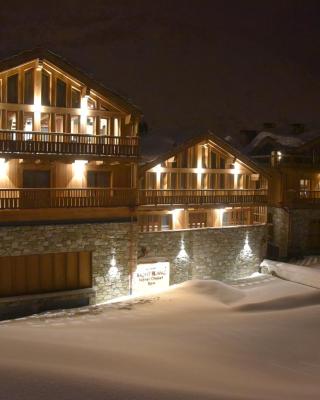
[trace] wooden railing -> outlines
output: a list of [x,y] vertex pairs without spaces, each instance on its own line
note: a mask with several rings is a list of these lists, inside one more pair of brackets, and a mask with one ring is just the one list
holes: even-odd
[[134,157],[138,156],[138,137],[130,137],[80,134],[64,133],[31,132],[19,131],[0,130],[0,153],[19,154],[42,154],[96,156],[119,156]]
[[286,199],[290,206],[295,204],[300,205],[320,205],[320,190],[315,191],[305,190],[301,190],[295,191],[290,189],[287,193]]
[[74,189],[56,188],[44,189],[40,188],[32,189],[0,189],[0,210],[9,209],[27,209],[50,208],[75,208],[98,207],[125,206],[135,206],[135,193],[131,189],[113,188],[86,188]]
[[233,205],[237,204],[242,205],[262,205],[267,203],[267,190],[261,190],[137,190],[128,188],[26,188],[18,189],[0,189],[0,210],[9,209],[27,209],[50,208],[75,208],[123,206],[148,205],[191,205],[216,204]]
[[261,204],[265,204],[267,201],[267,189],[253,190],[244,190],[222,189],[191,190],[187,189],[185,190],[140,190],[138,203],[142,205],[191,205],[214,204]]
[[318,154],[313,155],[293,154],[282,154],[281,156],[275,155],[252,155],[251,158],[257,163],[266,167],[282,167],[280,166],[287,167],[320,167],[320,155]]

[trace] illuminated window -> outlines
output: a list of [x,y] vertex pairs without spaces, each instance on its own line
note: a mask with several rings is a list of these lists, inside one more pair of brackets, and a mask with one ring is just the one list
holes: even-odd
[[87,126],[86,133],[90,135],[94,135],[95,133],[95,117],[87,117]]
[[106,118],[100,118],[100,127],[99,131],[100,135],[108,135],[109,133],[109,120]]
[[30,69],[24,72],[24,104],[33,104],[34,102],[34,70],[32,69]]
[[310,179],[300,179],[300,190],[309,190],[310,188]]
[[80,131],[80,116],[71,116],[71,133],[79,133]]
[[17,112],[13,111],[8,111],[7,114],[7,129],[12,130],[16,130],[17,128]]
[[65,124],[65,119],[64,115],[60,115],[58,114],[56,115],[55,116],[55,131],[57,132],[61,132],[61,133],[65,132],[65,128],[64,130]]
[[57,79],[56,84],[56,106],[59,107],[66,107],[66,83],[63,81],[59,79]]
[[87,103],[88,109],[96,109],[96,103],[92,98],[88,98]]
[[114,136],[120,136],[120,123],[118,118],[114,118]]
[[71,95],[71,107],[74,108],[80,108],[81,103],[80,92],[80,91],[74,88],[72,88]]
[[33,131],[33,113],[26,112],[28,113],[24,113],[24,131],[28,132]]
[[50,130],[50,114],[48,113],[42,113],[41,116],[41,132],[49,132]]
[[10,103],[18,103],[18,74],[16,74],[9,76],[7,79],[7,102]]
[[44,70],[42,70],[41,81],[42,81],[41,88],[41,104],[46,106],[50,106],[50,74]]

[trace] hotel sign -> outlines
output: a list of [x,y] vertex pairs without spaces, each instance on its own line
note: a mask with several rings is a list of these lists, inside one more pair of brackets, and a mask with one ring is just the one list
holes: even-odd
[[136,271],[133,273],[132,286],[132,293],[136,295],[139,294],[144,294],[153,291],[163,290],[169,287],[170,267],[170,262],[156,262],[154,263],[148,263],[138,264]]

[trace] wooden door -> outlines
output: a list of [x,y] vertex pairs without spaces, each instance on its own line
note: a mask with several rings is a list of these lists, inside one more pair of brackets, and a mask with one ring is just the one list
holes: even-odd
[[92,281],[91,252],[84,252],[55,253],[17,256],[0,257],[0,297],[7,297],[21,295],[52,292],[68,290],[73,290],[92,287]]

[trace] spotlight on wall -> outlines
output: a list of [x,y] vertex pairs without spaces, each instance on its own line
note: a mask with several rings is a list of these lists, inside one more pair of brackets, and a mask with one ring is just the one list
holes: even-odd
[[111,259],[110,262],[110,267],[108,271],[109,277],[114,279],[115,278],[119,278],[120,274],[117,266],[116,265],[116,260],[114,254],[113,254]]
[[240,253],[240,257],[243,259],[250,259],[253,255],[253,253],[249,243],[249,239],[248,232],[246,234],[244,245]]
[[185,249],[185,246],[184,239],[182,236],[180,244],[180,250],[176,258],[179,260],[184,261],[188,260],[189,258],[189,257]]

